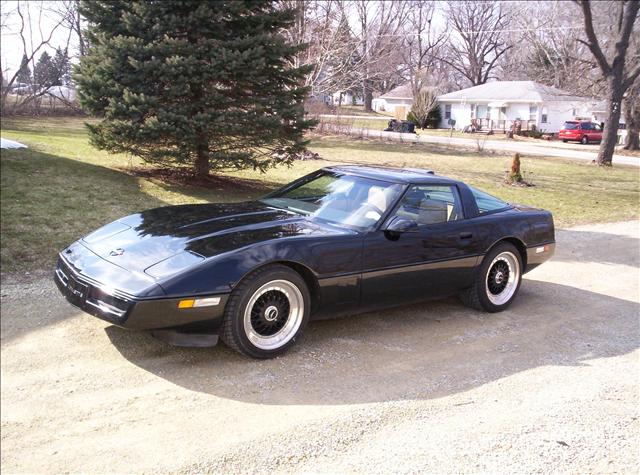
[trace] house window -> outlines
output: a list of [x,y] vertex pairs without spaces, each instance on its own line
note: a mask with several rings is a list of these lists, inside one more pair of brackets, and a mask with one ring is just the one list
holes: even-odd
[[451,104],[446,104],[445,107],[445,120],[451,119]]
[[537,106],[530,106],[529,116],[529,120],[532,121],[536,121],[537,119],[538,110]]
[[548,121],[548,116],[547,109],[548,108],[544,107],[542,109],[541,119],[541,123],[546,124]]
[[476,104],[470,104],[471,110],[471,118],[476,118]]

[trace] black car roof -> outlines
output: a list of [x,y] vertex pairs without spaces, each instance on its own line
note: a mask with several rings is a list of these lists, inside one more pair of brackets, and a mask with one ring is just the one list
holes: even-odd
[[406,184],[411,183],[419,184],[440,183],[449,183],[454,184],[459,182],[449,178],[435,175],[434,171],[416,168],[401,168],[369,166],[353,165],[343,165],[341,166],[334,166],[323,168],[326,170],[389,182]]

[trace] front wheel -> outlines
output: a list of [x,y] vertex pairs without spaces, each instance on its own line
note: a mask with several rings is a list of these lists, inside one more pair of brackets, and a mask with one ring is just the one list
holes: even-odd
[[584,146],[585,145],[589,144],[589,140],[587,136],[583,136],[581,140],[581,142]]
[[285,266],[273,265],[254,271],[239,283],[232,293],[226,308],[221,336],[226,345],[243,354],[255,358],[272,358],[286,351],[295,341],[306,325],[310,311],[310,294],[304,280],[297,272]]
[[522,261],[519,251],[511,244],[506,242],[496,246],[485,257],[478,271],[473,285],[460,296],[466,305],[476,309],[494,313],[504,310],[512,303],[520,287],[522,276]]

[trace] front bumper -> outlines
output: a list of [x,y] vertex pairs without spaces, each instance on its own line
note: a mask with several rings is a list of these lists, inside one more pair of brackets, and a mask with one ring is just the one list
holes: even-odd
[[138,299],[81,274],[60,256],[56,267],[54,279],[58,288],[68,302],[87,313],[120,327],[138,330],[153,330],[170,329],[187,332],[205,332],[216,333],[221,326],[228,295],[207,295],[201,297],[220,297],[219,305],[193,308],[178,308],[179,301],[190,297]]

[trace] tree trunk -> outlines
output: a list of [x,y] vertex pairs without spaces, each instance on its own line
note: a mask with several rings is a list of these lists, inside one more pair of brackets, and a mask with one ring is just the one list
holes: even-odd
[[640,106],[640,102],[637,97],[633,97],[634,94],[640,93],[640,86],[636,92],[636,88],[630,88],[627,92],[627,97],[624,102],[625,112],[626,138],[624,148],[626,150],[640,150]]
[[370,112],[372,111],[372,107],[373,93],[370,81],[366,78],[363,83],[363,94],[364,106],[364,110]]
[[206,153],[201,153],[200,148],[197,153],[194,166],[195,166],[195,171],[196,177],[201,178],[206,178],[209,174],[209,164],[208,157]]
[[634,127],[627,127],[627,134],[624,147],[622,147],[626,150],[640,150],[640,125],[637,121]]
[[194,164],[194,168],[196,177],[201,178],[205,178],[209,176],[209,153],[208,141],[207,137],[205,133],[198,133],[197,138],[196,151],[196,155]]
[[603,136],[596,161],[599,166],[611,166],[613,156],[617,142],[617,133],[621,112],[621,104],[624,91],[622,89],[621,84],[612,77],[609,80],[609,92],[607,100],[607,109],[608,115],[603,132]]

